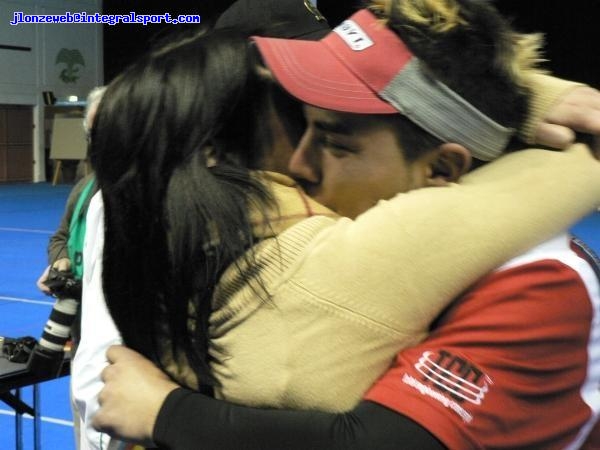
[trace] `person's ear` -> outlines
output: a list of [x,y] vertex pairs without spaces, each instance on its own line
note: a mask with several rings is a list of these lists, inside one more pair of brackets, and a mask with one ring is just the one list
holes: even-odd
[[457,182],[469,169],[471,165],[472,159],[470,151],[460,144],[452,143],[444,143],[433,153],[433,158],[430,162],[430,176],[427,183],[432,186],[438,186],[447,184],[449,182]]

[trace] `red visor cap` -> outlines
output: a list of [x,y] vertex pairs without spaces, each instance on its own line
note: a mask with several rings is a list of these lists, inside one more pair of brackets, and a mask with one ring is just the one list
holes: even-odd
[[387,114],[398,113],[397,109],[381,98],[377,96],[414,56],[400,38],[367,10],[361,10],[344,22],[320,41],[308,41],[257,37],[253,37],[267,66],[285,90],[300,101],[318,107],[335,111],[366,114]]

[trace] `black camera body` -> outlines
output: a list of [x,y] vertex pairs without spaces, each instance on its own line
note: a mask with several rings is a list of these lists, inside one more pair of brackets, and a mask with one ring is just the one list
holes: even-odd
[[71,298],[77,300],[81,300],[82,290],[82,285],[81,280],[76,279],[70,271],[60,271],[54,268],[50,268],[47,280],[44,283],[50,290],[53,296],[60,299],[63,298]]
[[15,338],[0,336],[0,348],[2,357],[14,363],[27,363],[31,356],[33,350],[36,344],[36,340],[30,336]]

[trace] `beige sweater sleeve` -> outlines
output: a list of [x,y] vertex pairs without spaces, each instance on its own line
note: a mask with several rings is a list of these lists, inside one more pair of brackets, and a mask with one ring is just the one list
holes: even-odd
[[567,94],[570,90],[583,85],[579,83],[564,80],[537,72],[532,72],[527,78],[532,95],[530,100],[529,115],[527,120],[519,132],[519,137],[525,142],[531,144],[536,144],[535,134],[538,126],[543,120],[553,105],[563,96]]
[[428,188],[401,194],[390,200],[382,202],[355,220],[342,219],[320,235],[313,244],[309,264],[303,264],[301,279],[309,288],[321,284],[319,290],[326,291],[331,298],[337,290],[343,293],[337,296],[338,307],[408,335],[423,335],[430,323],[450,301],[481,277],[511,258],[561,232],[600,204],[600,163],[592,158],[585,146],[577,145],[564,152],[528,150],[511,154],[466,176],[462,184],[444,188]]

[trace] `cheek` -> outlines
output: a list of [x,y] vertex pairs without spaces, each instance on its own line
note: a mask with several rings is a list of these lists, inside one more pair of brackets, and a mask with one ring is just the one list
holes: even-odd
[[318,200],[334,210],[339,214],[351,218],[357,205],[363,203],[363,198],[365,189],[364,175],[356,172],[352,164],[349,164],[342,160],[333,159],[330,161],[324,161],[322,168],[322,177],[319,186],[317,200]]
[[362,195],[368,195],[373,203],[382,200],[390,199],[398,193],[408,191],[412,183],[412,177],[404,164],[398,164],[393,161],[385,161],[378,165],[376,169],[367,174],[369,175],[362,178],[361,185]]
[[408,190],[409,182],[406,166],[394,160],[376,161],[366,161],[351,157],[341,159],[332,158],[323,160],[323,168],[319,194],[317,199],[341,215],[352,218],[372,207],[380,200],[392,198],[398,193]]
[[330,202],[339,214],[348,217],[353,218],[371,208],[381,199],[388,199],[395,195],[398,191],[388,182],[380,183],[383,181],[378,177],[373,177],[363,174],[355,176],[344,176],[335,180],[327,186],[326,194]]

